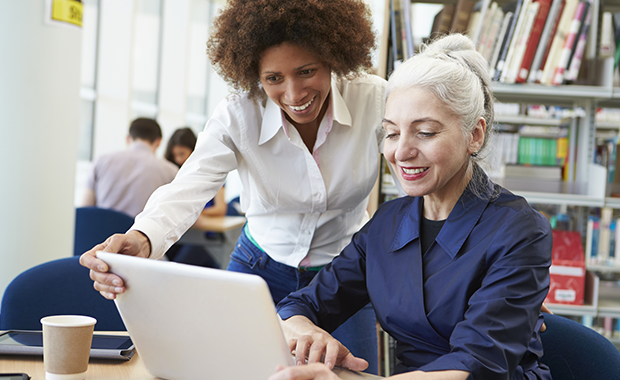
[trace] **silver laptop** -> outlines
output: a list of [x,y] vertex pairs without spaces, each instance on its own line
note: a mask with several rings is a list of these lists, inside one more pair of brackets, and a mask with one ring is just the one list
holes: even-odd
[[[97,256],[109,265],[111,272],[120,276],[125,282],[126,292],[117,296],[116,305],[140,356],[146,368],[153,376],[175,380],[206,379],[231,380],[250,379],[265,380],[274,373],[277,365],[293,366],[293,360],[280,327],[268,287],[264,280],[258,276],[163,261],[152,260],[102,252],[98,252]],[[337,368],[336,372],[343,379],[376,379],[380,377]]]

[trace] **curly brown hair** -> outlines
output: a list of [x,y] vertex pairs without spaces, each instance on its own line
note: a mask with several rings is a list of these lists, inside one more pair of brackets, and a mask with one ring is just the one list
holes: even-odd
[[340,76],[353,76],[372,67],[371,51],[375,46],[375,37],[372,30],[371,14],[365,3],[359,0],[229,0],[227,5],[214,21],[213,31],[207,43],[208,55],[217,73],[237,91],[248,91],[253,99],[263,93],[259,86],[259,61],[263,52],[268,48],[286,42],[290,42],[310,51],[331,68],[332,72]]

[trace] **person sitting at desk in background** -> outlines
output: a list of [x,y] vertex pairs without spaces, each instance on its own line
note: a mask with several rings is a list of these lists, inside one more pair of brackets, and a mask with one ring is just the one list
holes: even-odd
[[488,141],[493,123],[493,100],[486,60],[476,51],[471,39],[459,34],[453,34],[433,42],[397,68],[389,78],[386,95],[384,155],[408,196],[384,203],[368,223],[356,234],[347,248],[319,273],[312,284],[284,299],[277,307],[285,334],[300,365],[307,359],[311,365],[280,369],[269,380],[338,379],[330,370],[335,364],[356,369],[361,364],[328,333],[371,300],[382,328],[397,340],[397,364],[393,379],[551,379],[549,369],[538,361],[543,354],[539,333],[543,319],[539,311],[548,291],[552,240],[550,223],[524,199],[490,181],[477,162]]
[[[183,128],[179,128],[173,133],[168,142],[165,153],[165,158],[176,165],[180,168],[189,157],[195,148],[197,140],[196,136],[190,128],[185,127]],[[202,211],[200,216],[225,216],[227,211],[227,206],[225,198],[225,194],[224,185],[222,187],[213,199],[209,200]]]
[[[207,46],[210,59],[217,71],[235,90],[244,92],[231,95],[220,103],[198,138],[196,148],[171,184],[156,191],[128,234],[114,236],[82,256],[81,263],[90,269],[95,288],[109,299],[124,291],[122,279],[107,272],[107,266],[94,255],[97,250],[158,258],[194,223],[207,201],[217,193],[230,171],[237,169],[242,183],[241,202],[247,221],[230,260],[229,270],[257,274],[267,281],[275,304],[290,293],[307,285],[321,267],[332,261],[368,219],[367,207],[370,194],[378,175],[385,80],[363,72],[373,67],[371,52],[375,43],[369,8],[362,0],[326,0],[304,1],[274,0],[256,1],[230,0],[215,20]],[[334,333],[357,355],[371,361],[369,371],[377,373],[376,321],[371,306],[367,305]]]
[[150,195],[159,187],[172,181],[177,173],[178,167],[165,160],[156,157],[155,153],[161,142],[162,136],[161,128],[155,120],[147,118],[136,118],[130,125],[127,138],[128,150],[106,154],[95,160],[91,168],[80,207],[93,206],[116,210],[134,217],[144,208]]
[[[193,131],[187,127],[176,129],[169,139],[166,148],[164,156],[167,160],[176,165],[180,168],[194,151],[197,139]],[[169,260],[182,263],[207,267],[218,268],[220,267],[211,254],[206,248],[200,245],[188,244],[181,244],[177,242],[168,249],[165,254]],[[214,216],[225,216],[227,209],[224,187],[222,187],[213,199],[209,200],[198,218],[208,218]],[[219,239],[223,238],[220,233],[205,231],[205,239]]]

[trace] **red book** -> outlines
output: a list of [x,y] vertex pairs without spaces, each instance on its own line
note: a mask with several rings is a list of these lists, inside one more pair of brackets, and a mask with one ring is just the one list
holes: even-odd
[[517,76],[515,80],[516,83],[525,83],[528,77],[529,72],[536,50],[538,46],[543,29],[551,6],[552,0],[535,0],[540,3],[538,12],[532,28],[526,49],[522,61],[521,66],[517,73]]

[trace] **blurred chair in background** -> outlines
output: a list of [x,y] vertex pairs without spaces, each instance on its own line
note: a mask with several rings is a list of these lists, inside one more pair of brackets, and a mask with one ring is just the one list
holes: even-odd
[[18,329],[31,330],[41,330],[40,319],[45,316],[66,314],[91,316],[97,319],[95,330],[102,331],[126,331],[125,327],[113,301],[108,300],[101,296],[93,287],[93,283],[89,276],[89,270],[79,264],[79,256],[74,256],[44,263],[27,270],[16,277],[5,290],[0,311],[0,330]]
[[81,207],[76,209],[75,233],[74,248],[74,255],[80,255],[92,248],[96,245],[103,242],[110,236],[116,233],[124,233],[134,224],[134,218],[124,213],[110,209],[94,207]]

